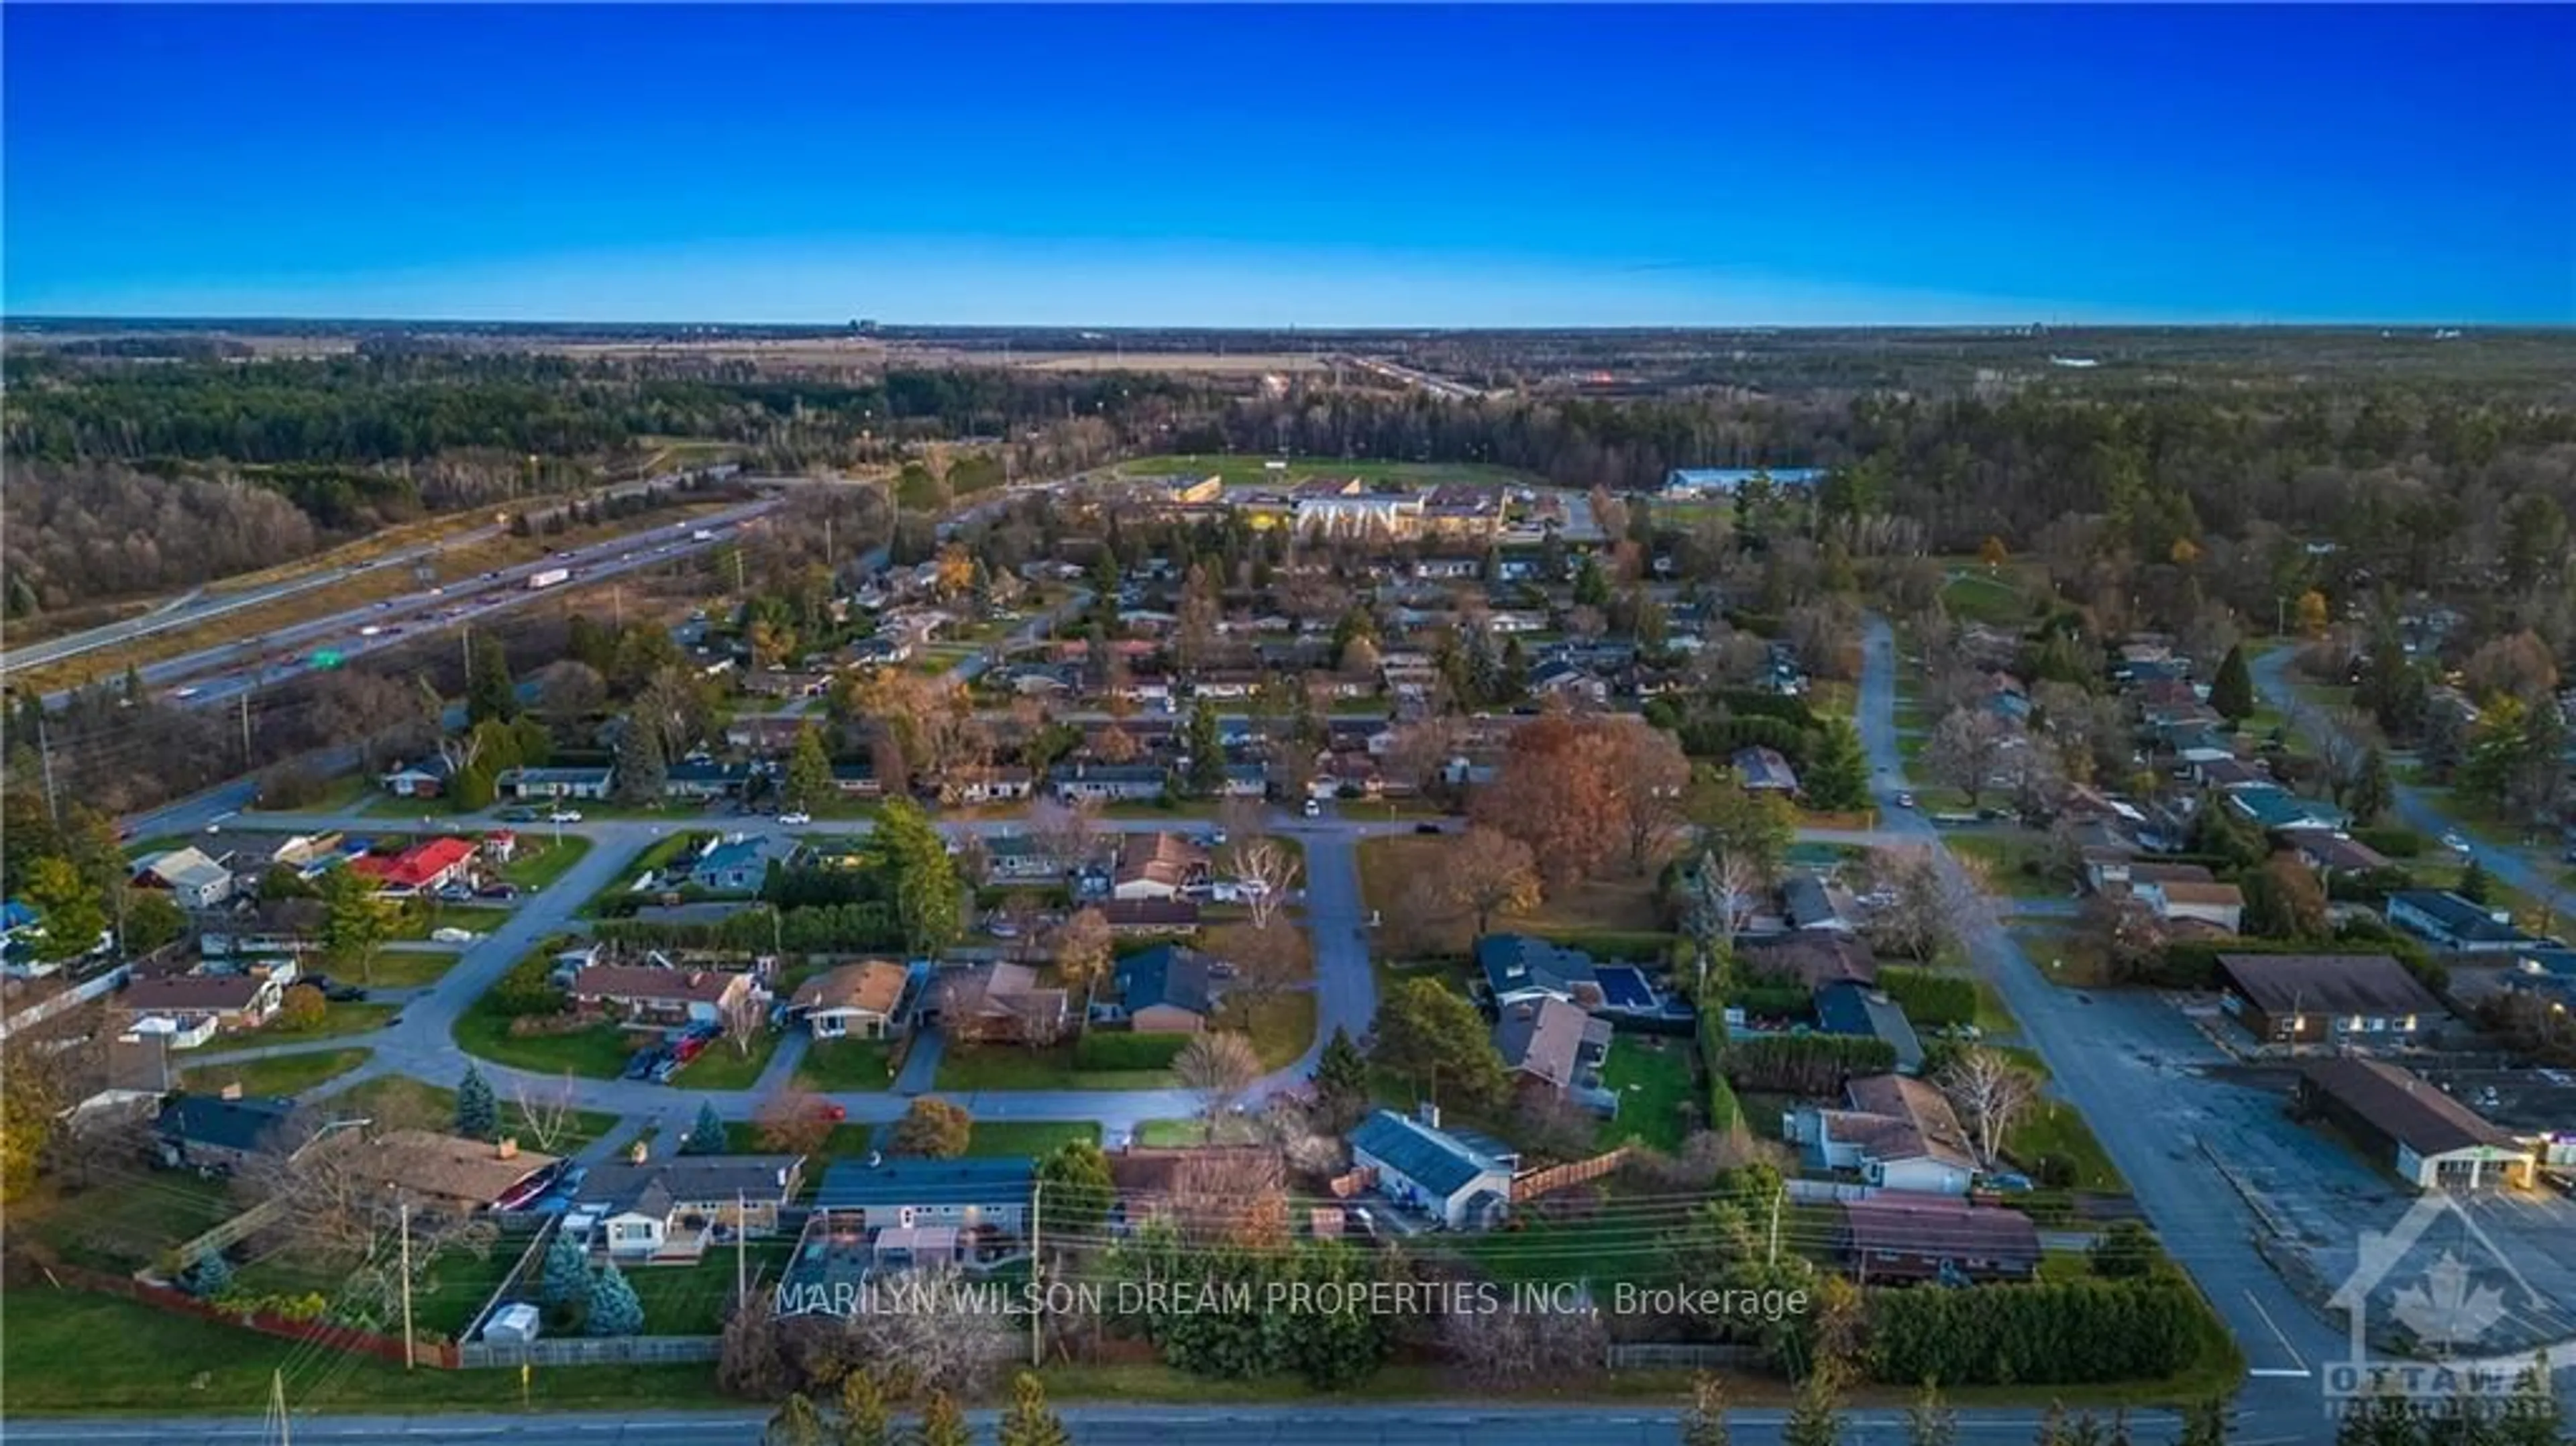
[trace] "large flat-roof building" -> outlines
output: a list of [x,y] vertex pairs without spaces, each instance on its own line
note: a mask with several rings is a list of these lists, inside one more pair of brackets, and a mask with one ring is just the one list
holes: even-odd
[[2383,954],[2228,954],[2217,956],[2223,1007],[2260,1040],[2273,1043],[2367,1042],[2394,1045],[2409,1042],[2444,1015],[2440,1001],[2394,958]]
[[2300,1081],[2297,1094],[2303,1109],[2334,1124],[2418,1189],[2460,1192],[2533,1184],[2535,1153],[2442,1090],[2411,1071],[2381,1061],[2349,1056],[2309,1064]]

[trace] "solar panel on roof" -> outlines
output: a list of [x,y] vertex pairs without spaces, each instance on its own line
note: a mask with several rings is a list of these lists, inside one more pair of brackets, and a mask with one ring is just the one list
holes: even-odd
[[1605,1002],[1614,1007],[1633,1009],[1650,1008],[1653,1002],[1653,992],[1641,971],[1623,966],[1604,966],[1596,969],[1596,979],[1603,993]]

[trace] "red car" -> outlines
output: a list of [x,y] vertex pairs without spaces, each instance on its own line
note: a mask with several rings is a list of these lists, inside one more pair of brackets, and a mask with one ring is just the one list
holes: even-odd
[[682,1038],[673,1049],[673,1057],[679,1062],[686,1065],[703,1051],[706,1042],[703,1037],[693,1035]]

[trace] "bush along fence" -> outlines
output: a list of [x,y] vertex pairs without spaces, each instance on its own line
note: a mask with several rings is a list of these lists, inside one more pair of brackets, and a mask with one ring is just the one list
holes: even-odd
[[[339,1351],[366,1355],[397,1365],[406,1363],[405,1343],[399,1338],[284,1312],[293,1302],[267,1299],[244,1303],[199,1300],[175,1288],[140,1279],[113,1275],[65,1265],[51,1265],[45,1272],[66,1287],[127,1299],[150,1308]],[[411,1364],[441,1369],[458,1369],[458,1348],[451,1344],[414,1341],[410,1353]]]

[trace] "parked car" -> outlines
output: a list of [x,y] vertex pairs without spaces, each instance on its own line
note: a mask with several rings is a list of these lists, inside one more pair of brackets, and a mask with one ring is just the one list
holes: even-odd
[[1422,835],[1439,835],[1444,831],[1439,824],[1427,821],[1419,823],[1415,826],[1414,833]]
[[702,1037],[688,1036],[678,1042],[672,1050],[672,1058],[679,1064],[685,1064],[695,1059],[706,1047],[708,1041]]
[[463,884],[450,884],[437,890],[435,896],[442,901],[451,902],[466,902],[473,898],[475,892],[470,886]]
[[502,822],[536,822],[539,817],[538,810],[524,806],[512,806],[499,811],[496,817]]
[[2451,852],[2464,855],[2472,852],[2470,843],[2464,836],[2456,831],[2444,833],[2441,839],[2442,845]]
[[1898,792],[1895,801],[1898,807],[1910,810],[1916,807],[1914,795],[1909,792]]
[[1320,818],[1321,810],[1319,801],[1311,798],[1304,802],[1302,811],[1305,818]]
[[442,927],[432,931],[430,938],[431,942],[457,944],[463,944],[472,942],[479,937],[474,931],[453,927]]
[[648,1076],[653,1083],[668,1084],[680,1067],[681,1061],[669,1056],[662,1056],[652,1067]]
[[519,891],[515,885],[504,882],[498,882],[481,886],[473,891],[475,897],[483,899],[492,899],[507,900],[516,898]]
[[583,822],[583,815],[578,810],[558,808],[547,815],[547,821],[558,824]]
[[631,1059],[621,1075],[626,1080],[641,1080],[649,1077],[656,1066],[663,1058],[662,1052],[654,1047],[638,1051]]
[[798,810],[780,814],[776,820],[781,826],[798,826],[807,825],[813,822],[809,813]]

